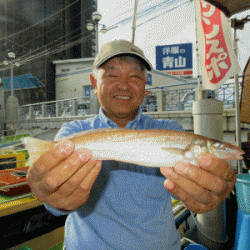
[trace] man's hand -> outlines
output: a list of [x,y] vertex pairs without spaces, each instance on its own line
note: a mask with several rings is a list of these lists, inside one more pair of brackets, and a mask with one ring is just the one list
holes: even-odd
[[200,155],[197,166],[187,162],[177,162],[173,168],[161,168],[161,173],[167,178],[164,183],[165,188],[168,190],[187,207],[190,211],[198,213],[204,213],[215,208],[229,195],[235,184],[236,180],[236,174],[234,168],[227,162],[218,158],[211,154],[205,153]]
[[33,166],[31,166],[28,172],[27,179],[29,185],[36,196],[39,200],[53,207],[65,210],[74,210],[87,202],[91,189],[101,169],[101,161],[96,161],[91,159],[91,152],[85,148],[74,151],[75,147],[73,143],[69,140],[63,139],[37,160]]

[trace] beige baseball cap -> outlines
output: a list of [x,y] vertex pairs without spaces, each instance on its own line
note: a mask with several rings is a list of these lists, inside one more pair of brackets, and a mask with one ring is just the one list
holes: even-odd
[[93,64],[94,68],[98,68],[99,67],[104,63],[113,57],[123,54],[129,54],[134,55],[142,61],[142,62],[149,71],[152,70],[152,66],[148,59],[145,57],[144,53],[141,49],[130,42],[126,40],[114,40],[104,44],[101,48]]

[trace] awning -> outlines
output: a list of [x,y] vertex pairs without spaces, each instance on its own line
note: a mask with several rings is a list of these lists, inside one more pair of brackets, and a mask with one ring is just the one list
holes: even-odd
[[248,0],[205,0],[208,2],[214,5],[220,9],[229,17],[233,15],[241,12],[250,9],[250,1]]
[[[22,90],[27,89],[40,88],[45,87],[38,79],[31,74],[26,74],[28,75],[22,75],[13,77],[14,89],[15,90]],[[2,78],[2,83],[4,83],[5,89],[5,91],[10,91],[11,89],[11,78]]]

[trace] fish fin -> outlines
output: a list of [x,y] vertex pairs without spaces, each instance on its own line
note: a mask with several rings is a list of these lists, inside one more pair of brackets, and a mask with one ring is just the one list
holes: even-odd
[[25,138],[21,138],[20,140],[24,145],[30,156],[29,157],[29,162],[31,165],[38,160],[39,157],[43,154],[48,151],[52,144],[53,146],[54,142],[51,141],[47,141],[30,137],[23,137]]

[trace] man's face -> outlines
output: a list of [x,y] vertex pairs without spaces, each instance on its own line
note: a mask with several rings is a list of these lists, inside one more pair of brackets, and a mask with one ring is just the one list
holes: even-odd
[[96,80],[91,75],[91,80],[96,94],[101,105],[106,115],[110,118],[116,117],[125,118],[131,121],[135,116],[139,107],[143,101],[145,93],[145,86],[147,79],[145,72],[142,70],[142,66],[140,61],[125,61],[118,57],[114,57],[105,63],[98,72],[99,72]]

